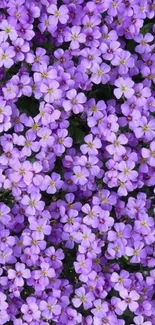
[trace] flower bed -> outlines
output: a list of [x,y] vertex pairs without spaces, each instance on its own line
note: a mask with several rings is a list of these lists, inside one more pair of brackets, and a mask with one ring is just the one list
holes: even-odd
[[0,324],[15,325],[105,325],[155,325],[155,295],[155,224],[154,215],[155,195],[154,191],[155,179],[155,24],[155,0],[94,0],[90,1],[78,0],[0,0],[0,75],[1,79],[0,102],[0,271]]

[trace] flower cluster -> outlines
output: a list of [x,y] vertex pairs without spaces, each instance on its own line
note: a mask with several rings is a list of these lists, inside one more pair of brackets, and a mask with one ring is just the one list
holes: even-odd
[[155,295],[155,221],[154,217],[155,153],[155,48],[154,40],[155,32],[155,0],[61,0],[0,0],[0,75],[1,79],[0,98],[0,324],[29,325],[126,325],[155,325]]

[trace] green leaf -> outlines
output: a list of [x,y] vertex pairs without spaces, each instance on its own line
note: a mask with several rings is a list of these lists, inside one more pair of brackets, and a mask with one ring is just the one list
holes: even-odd
[[83,142],[83,140],[85,136],[84,130],[83,132],[80,128],[80,125],[75,122],[77,121],[73,122],[72,122],[69,129],[69,135],[72,137],[76,144],[82,144]]
[[152,30],[153,23],[149,23],[145,25],[141,28],[140,32],[144,35]]
[[17,106],[21,113],[26,113],[31,116],[34,117],[39,113],[39,101],[38,101],[32,96],[33,97],[28,97],[24,96],[20,98],[17,103]]
[[129,40],[127,43],[127,50],[131,52],[134,52],[136,44],[133,40]]

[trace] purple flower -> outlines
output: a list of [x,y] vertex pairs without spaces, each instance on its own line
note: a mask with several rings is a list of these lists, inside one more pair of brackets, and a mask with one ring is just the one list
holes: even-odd
[[147,97],[148,99],[151,95],[151,92],[149,88],[147,87],[143,87],[143,84],[139,83],[140,84],[136,84],[134,87],[135,91],[135,95],[134,96],[136,97],[135,101],[138,106],[141,106],[145,104],[147,100]]
[[10,210],[10,208],[8,206],[1,202],[0,205],[0,222],[5,225],[6,225],[10,222],[11,218],[10,214],[9,216]]
[[145,160],[146,158],[146,160],[149,165],[154,167],[155,165],[155,141],[152,141],[150,144],[150,149],[144,148],[142,148],[142,156]]
[[98,299],[94,301],[94,307],[96,307],[92,309],[93,316],[94,315],[98,317],[101,318],[106,315],[106,314],[108,311],[108,306],[107,302],[102,302],[102,300],[100,299]]
[[11,41],[13,41],[17,39],[17,33],[14,27],[15,26],[12,26],[6,19],[4,20],[0,23],[0,43],[1,43],[5,42],[8,38],[9,37]]
[[76,325],[79,320],[81,323],[81,317],[78,317],[77,311],[69,307],[65,310],[65,313],[61,315],[63,316],[61,317],[64,324],[65,323],[69,325]]
[[77,166],[73,167],[74,176],[73,174],[72,179],[73,180],[75,184],[85,185],[87,182],[87,178],[89,175],[89,174],[86,168],[84,167]]
[[135,166],[135,163],[131,161],[126,161],[128,162],[123,161],[119,163],[117,168],[120,172],[118,176],[119,179],[123,182],[125,182],[129,180],[131,181],[135,181],[138,175],[138,172],[134,170],[133,170]]
[[47,224],[46,220],[42,219],[40,219],[36,221],[34,220],[30,225],[30,229],[34,231],[34,235],[35,233],[38,240],[43,240],[45,235],[50,235],[52,227],[51,226]]
[[26,210],[25,210],[28,215],[34,215],[37,209],[37,211],[43,211],[45,204],[43,201],[40,201],[41,195],[42,194],[34,193],[29,197],[28,195],[24,195],[21,201],[21,202],[25,207],[26,205]]
[[9,43],[6,42],[1,44],[0,53],[0,67],[4,66],[6,68],[10,68],[13,64],[14,63],[13,58],[15,55],[15,51],[14,53],[13,47],[9,46]]
[[70,42],[70,48],[74,50],[79,48],[81,43],[84,43],[86,39],[86,38],[85,34],[81,32],[81,27],[79,26],[72,26],[70,30],[68,29],[65,33],[65,40],[66,42]]
[[101,44],[100,48],[102,55],[103,59],[110,61],[116,56],[114,55],[117,55],[120,44],[120,43],[116,41],[113,41],[109,43],[108,44],[104,43]]
[[50,178],[47,174],[45,177],[41,185],[40,186],[41,190],[45,191],[46,189],[47,193],[52,194],[56,193],[58,189],[59,190],[62,186],[63,182],[60,178],[60,175],[56,173],[53,172]]
[[61,311],[61,306],[56,302],[58,302],[57,299],[53,298],[54,297],[49,297],[47,301],[47,302],[43,300],[43,301],[40,302],[40,309],[42,313],[43,317],[45,317],[47,319],[53,319],[51,318],[55,315],[56,316],[60,315]]
[[60,99],[62,94],[62,90],[60,89],[59,88],[59,83],[56,81],[52,81],[54,80],[47,82],[46,84],[44,83],[41,84],[40,89],[41,91],[44,95],[44,100],[49,103],[53,103],[53,102],[58,100]]
[[143,36],[144,35],[140,34],[137,36],[136,36],[135,40],[137,43],[141,43],[140,44],[136,46],[135,50],[137,51],[135,52],[141,53],[139,54],[148,53],[150,50],[150,46],[151,45],[147,44],[153,41],[153,35],[149,34],[151,33],[147,33]]
[[27,75],[23,75],[23,77],[22,75],[20,79],[18,76],[13,76],[12,80],[11,78],[12,83],[18,87],[18,97],[21,97],[22,95],[30,97],[32,94],[32,89],[30,85],[31,80]]
[[75,290],[75,294],[76,294],[75,298],[72,299],[73,305],[77,308],[81,306],[83,304],[84,309],[86,310],[92,307],[92,303],[94,299],[94,295],[90,292],[86,293],[85,289],[82,287],[80,288]]
[[134,248],[132,247],[127,246],[126,249],[126,255],[128,256],[132,256],[131,261],[130,259],[131,263],[139,263],[141,260],[141,258],[145,258],[146,256],[146,252],[144,247],[144,243],[139,241],[140,242],[134,242]]
[[144,317],[140,315],[135,317],[134,318],[134,324],[131,325],[137,324],[135,325],[151,325],[151,322],[149,321],[144,321]]
[[74,89],[67,91],[66,95],[68,99],[63,101],[63,106],[65,111],[68,112],[72,110],[76,115],[84,110],[83,104],[86,102],[86,98],[84,94],[82,93],[78,93],[77,95],[77,91]]
[[41,146],[44,148],[46,148],[48,146],[52,146],[54,142],[54,137],[50,134],[52,134],[52,131],[47,127],[42,127],[41,129],[40,127],[37,133],[37,134],[40,139],[40,141],[39,141]]
[[25,279],[29,279],[31,275],[30,270],[25,268],[25,264],[20,263],[16,263],[15,268],[15,270],[9,269],[8,272],[8,278],[12,280],[14,280],[14,284],[18,287],[18,286],[23,287],[24,283],[23,277]]
[[75,271],[78,273],[82,273],[87,275],[91,270],[91,267],[92,263],[90,259],[86,259],[85,257],[86,256],[82,254],[78,256],[77,255],[77,260],[78,261],[74,262]]
[[15,58],[16,61],[23,61],[25,57],[25,55],[28,51],[29,53],[30,48],[29,44],[26,40],[25,42],[22,38],[18,38],[14,41],[13,46],[14,46]]
[[108,64],[104,63],[103,63],[100,65],[99,65],[96,63],[91,69],[92,74],[91,79],[91,81],[95,83],[95,84],[99,84],[100,83],[104,84],[109,83],[107,82],[111,79],[110,78],[108,74],[109,70],[110,72],[110,66]]
[[97,220],[99,216],[100,212],[100,208],[96,205],[91,208],[89,204],[86,204],[82,206],[82,210],[86,215],[83,220],[83,221],[86,225],[90,225],[94,228],[96,228]]
[[134,66],[134,58],[132,58],[130,52],[126,51],[124,51],[120,50],[122,51],[117,51],[116,55],[114,55],[114,57],[111,62],[112,64],[112,65],[120,67],[118,69],[118,71],[119,73],[125,75],[123,74],[127,74],[127,73],[129,69],[129,68],[133,68]]
[[123,300],[121,301],[119,305],[121,310],[125,311],[128,306],[129,308],[133,313],[138,307],[138,305],[137,301],[139,298],[140,297],[138,293],[134,290],[133,290],[130,292],[129,293],[127,289],[124,289],[120,291],[120,295]]
[[134,81],[133,83],[132,79],[128,78],[124,79],[121,77],[120,77],[115,81],[114,85],[118,88],[114,89],[114,94],[118,100],[119,99],[120,99],[123,94],[125,97],[125,98],[129,99],[133,96],[134,92],[133,85],[134,87]]
[[50,267],[48,263],[44,262],[40,264],[40,266],[41,270],[37,270],[33,271],[33,275],[34,279],[39,281],[39,284],[45,288],[49,283],[50,282],[50,278],[51,278],[55,277],[55,273],[54,269]]
[[47,247],[46,253],[46,257],[47,255],[46,259],[50,264],[51,262],[52,267],[55,269],[57,269],[61,267],[62,265],[61,259],[62,261],[64,258],[64,254],[62,249],[55,250],[54,247],[49,247],[48,249]]
[[82,144],[80,148],[83,154],[89,153],[87,154],[91,155],[96,155],[98,154],[98,150],[97,149],[101,148],[102,145],[100,139],[96,138],[93,139],[93,135],[91,134],[87,135],[84,139],[84,141],[87,143],[83,145]]
[[7,105],[6,106],[6,101],[0,100],[0,123],[5,122],[5,119],[6,117],[11,115],[12,113],[12,111],[11,106]]
[[68,135],[68,131],[65,129],[60,129],[57,131],[57,135],[55,135],[55,143],[56,141],[54,150],[56,153],[56,154],[60,156],[65,152],[66,148],[70,148],[71,147],[73,142],[72,138],[67,136]]
[[49,58],[46,54],[46,50],[39,47],[36,50],[36,55],[35,55],[30,52],[26,55],[26,62],[29,62],[27,63],[32,64],[32,70],[37,71],[35,70],[39,70],[40,66],[42,66],[44,64],[48,64],[49,62]]
[[131,279],[130,281],[129,274],[130,276],[129,272],[125,271],[126,270],[121,270],[120,275],[118,273],[114,272],[113,273],[111,277],[111,281],[116,284],[114,286],[115,290],[122,292],[121,291],[125,288],[123,287],[128,288],[129,288],[131,284]]
[[147,140],[150,141],[154,139],[155,135],[155,123],[154,119],[151,119],[149,122],[145,116],[142,116],[142,118],[136,122],[134,129],[134,132],[136,136],[138,139],[142,137],[143,137]]
[[17,181],[22,180],[24,180],[25,184],[27,184],[27,185],[31,183],[32,175],[33,177],[32,171],[32,167],[30,162],[28,161],[24,161],[26,162],[21,163],[17,160],[11,163],[11,165],[13,172],[14,179]]
[[1,305],[0,309],[2,310],[6,310],[8,306],[8,302],[7,304],[6,299],[7,298],[5,294],[1,292],[0,295],[0,305]]
[[62,24],[66,24],[67,21],[69,17],[68,12],[67,6],[63,5],[61,5],[58,9],[57,6],[55,4],[52,4],[48,7],[47,12],[50,14],[52,14],[52,18],[51,23],[56,26],[58,23],[59,21]]
[[114,154],[121,155],[125,154],[126,150],[124,146],[122,146],[128,142],[128,140],[125,135],[121,134],[118,138],[116,137],[115,133],[111,133],[111,135],[110,135],[108,140],[113,144],[110,144],[106,146],[106,150],[112,155]]
[[26,304],[22,304],[21,309],[21,311],[23,315],[23,319],[27,322],[32,322],[32,320],[36,320],[39,321],[41,313],[36,302],[36,298],[32,297],[28,297],[26,300]]

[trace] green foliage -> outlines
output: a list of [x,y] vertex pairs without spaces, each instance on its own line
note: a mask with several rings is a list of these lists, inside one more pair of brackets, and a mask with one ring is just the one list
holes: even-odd
[[74,141],[76,145],[82,144],[84,140],[85,134],[86,136],[86,131],[88,131],[90,129],[86,130],[86,125],[85,120],[81,120],[77,115],[77,117],[71,118],[70,120],[69,135],[73,138],[73,142]]
[[141,33],[144,35],[149,32],[151,32],[153,24],[154,23],[149,23],[145,25],[141,28]]
[[24,96],[20,98],[17,103],[17,106],[21,113],[26,113],[31,116],[34,117],[39,113],[38,106],[39,108],[39,101],[38,101],[33,97],[26,97]]

